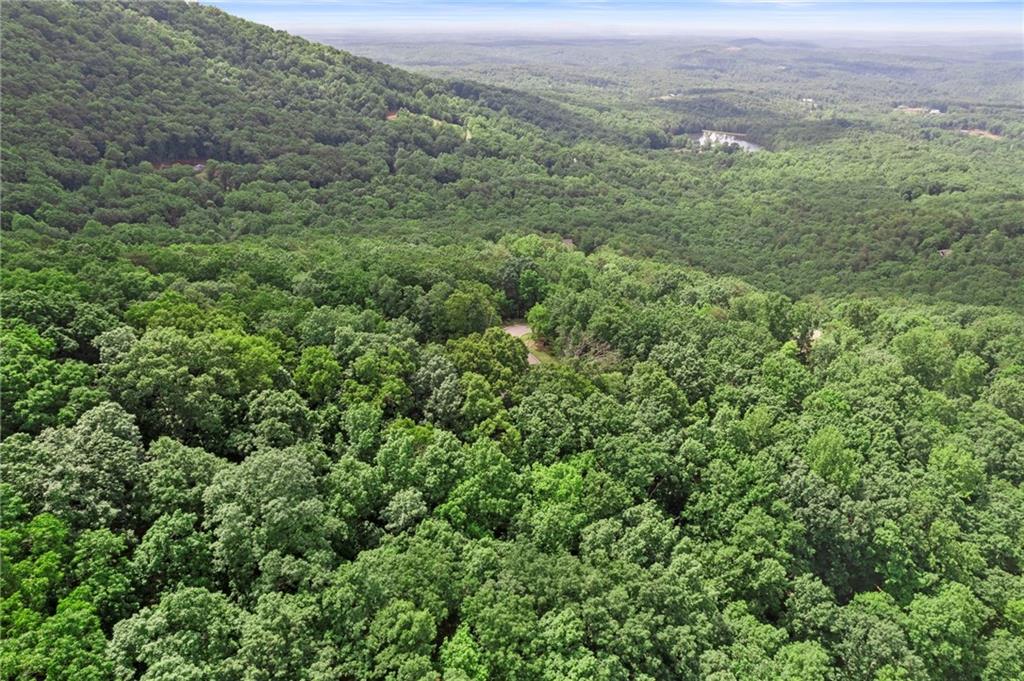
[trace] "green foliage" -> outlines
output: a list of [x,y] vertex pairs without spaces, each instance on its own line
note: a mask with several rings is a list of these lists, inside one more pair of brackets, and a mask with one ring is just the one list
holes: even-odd
[[96,368],[85,363],[71,359],[60,362],[52,359],[55,347],[53,342],[40,336],[33,327],[17,319],[6,319],[0,338],[4,351],[0,366],[0,379],[4,385],[3,420],[4,432],[38,432],[44,427],[70,424],[84,411],[102,401],[106,396],[104,391],[94,388]]
[[336,397],[342,387],[343,375],[343,369],[341,365],[334,357],[329,348],[322,346],[312,346],[304,349],[299,363],[294,372],[293,377],[301,393],[308,397],[312,404],[317,405],[326,403]]
[[463,373],[471,372],[482,377],[501,395],[507,394],[516,382],[525,372],[527,364],[525,347],[518,341],[498,328],[493,327],[481,334],[474,334],[448,342],[449,356],[456,369]]
[[235,658],[238,648],[242,612],[223,595],[200,588],[181,588],[164,594],[157,605],[145,608],[115,626],[109,652],[116,678],[127,679],[138,677],[150,681],[199,678],[242,679],[244,670]]
[[982,643],[981,633],[988,615],[985,608],[965,586],[950,581],[934,596],[918,595],[910,605],[908,622],[910,641],[936,678],[972,678],[977,676],[981,663],[982,655],[979,647]]
[[900,359],[906,372],[919,380],[927,387],[936,387],[941,379],[950,374],[954,357],[948,341],[942,334],[926,327],[917,327],[893,339],[893,347]]
[[[113,526],[121,528],[129,527],[136,522],[143,456],[141,437],[132,418],[117,402],[106,402],[85,413],[73,426],[48,429],[32,442],[10,449],[5,464],[9,477],[17,483],[20,492],[36,506],[53,513],[77,528]],[[4,442],[9,446],[12,440]]]
[[848,448],[843,433],[833,426],[827,426],[812,437],[807,443],[805,456],[813,470],[824,479],[838,486],[844,490],[848,490],[860,480],[859,461],[855,452]]
[[467,626],[463,624],[459,626],[451,638],[445,641],[441,649],[440,654],[444,677],[464,681],[487,681],[488,677],[487,669],[482,662],[480,651]]
[[[5,633],[0,648],[0,669],[5,678],[18,679],[43,678],[65,680],[79,679],[98,680],[110,678],[111,664],[106,655],[106,640],[97,607],[106,609],[110,623],[121,612],[126,588],[123,566],[109,560],[124,548],[123,543],[105,529],[84,533],[75,543],[66,524],[48,512],[28,519],[26,507],[6,484],[3,489],[4,521],[2,536],[3,579],[0,606],[0,623]],[[75,589],[68,588],[73,583],[80,584]]]
[[[0,677],[25,680],[516,679],[1002,680],[1020,677],[1023,652],[1024,320],[1021,315],[1017,113],[993,104],[1009,97],[997,58],[964,48],[971,58],[928,70],[905,54],[880,55],[874,67],[831,49],[750,43],[737,50],[679,45],[649,58],[661,65],[647,85],[584,40],[577,46],[613,75],[562,82],[559,100],[474,83],[417,76],[186,3],[8,2],[1,5],[4,48],[3,379],[0,506]],[[910,92],[968,91],[942,114],[965,125],[998,124],[1008,140],[982,140],[873,110],[912,71],[928,81]],[[741,123],[771,151],[695,150],[688,131]],[[527,346],[500,326],[525,315],[539,367],[529,365]],[[694,72],[728,74],[735,88],[697,93]],[[827,103],[831,114],[794,103],[795,82]],[[673,264],[681,260],[744,276],[766,289]],[[979,63],[998,70],[977,87],[960,81]],[[598,66],[547,65],[555,79]],[[794,67],[786,80],[765,75],[769,62]],[[807,58],[849,88],[808,72]],[[500,74],[505,46],[488,45]]]

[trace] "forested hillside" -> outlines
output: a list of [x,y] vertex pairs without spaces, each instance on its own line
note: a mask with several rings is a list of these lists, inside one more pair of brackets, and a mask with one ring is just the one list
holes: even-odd
[[[349,33],[339,36],[310,29],[310,37],[424,73],[451,78],[469,78],[521,88],[624,135],[637,147],[650,147],[658,169],[640,184],[641,191],[654,187],[672,206],[645,205],[644,217],[620,232],[611,218],[595,226],[578,218],[575,225],[606,243],[734,275],[792,294],[870,291],[927,294],[957,301],[1021,305],[1021,188],[1024,184],[1024,52],[1018,42],[946,44],[894,37],[847,39],[811,36],[803,40],[718,39],[694,37],[481,39]],[[757,155],[694,154],[702,129],[738,132],[765,149]],[[657,226],[639,245],[637,222]]]
[[[745,52],[689,55],[678,72],[652,71],[676,98],[648,101],[655,89],[642,93],[648,107],[626,115],[616,100],[622,86],[596,92],[586,107],[575,90],[572,97],[525,95],[492,86],[419,77],[229,17],[212,9],[175,4],[13,3],[5,10],[4,207],[67,231],[80,230],[90,218],[102,224],[159,221],[203,237],[268,230],[264,219],[232,226],[204,206],[234,192],[265,214],[276,196],[289,204],[288,219],[275,218],[274,229],[344,224],[368,234],[405,233],[410,218],[421,223],[414,230],[453,239],[509,233],[551,233],[571,238],[587,252],[602,245],[743,278],[788,295],[870,293],[1024,307],[1023,114],[1005,106],[998,114],[950,110],[943,122],[888,111],[885,121],[850,108],[831,91],[805,93],[822,98],[822,109],[803,110],[797,84],[785,104],[772,91],[720,92],[721,80],[744,73],[745,66],[720,65]],[[763,154],[737,154],[725,149],[697,153],[689,133],[710,125],[739,126],[769,147]],[[212,158],[199,209],[188,210],[174,182]],[[1000,141],[961,134],[957,127],[989,126],[1004,136]],[[1016,72],[1006,66],[989,76],[1004,84]],[[859,79],[855,97],[877,81]],[[704,73],[712,87],[694,89]],[[753,70],[753,80],[769,80],[767,73]],[[797,83],[818,88],[821,77]]]
[[[899,198],[900,160],[846,138],[834,143],[886,178],[876,205],[842,176],[824,180],[834,193],[796,204],[779,187],[803,188],[818,173],[810,152],[658,151],[623,127],[534,94],[416,76],[185,3],[3,3],[2,482],[0,486],[0,677],[21,680],[660,680],[998,681],[1024,677],[1024,327],[1014,146],[969,137],[915,141],[970,159],[920,181],[963,182],[963,190]],[[720,254],[716,272],[755,270],[747,226],[786,224],[795,210],[805,217],[789,258],[763,275],[821,295],[791,298],[772,287],[679,264]],[[954,255],[920,260],[900,230],[962,214]],[[860,238],[897,250],[858,269],[821,245]],[[500,327],[520,319],[530,326],[529,347]],[[865,235],[864,212],[880,226]]]

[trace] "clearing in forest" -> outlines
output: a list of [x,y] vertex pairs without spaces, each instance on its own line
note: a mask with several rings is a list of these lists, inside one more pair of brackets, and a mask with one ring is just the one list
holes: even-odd
[[990,131],[976,128],[972,128],[970,129],[961,129],[960,132],[967,135],[977,137],[981,137],[994,140],[1000,140],[1004,137]]
[[520,339],[526,346],[529,352],[528,357],[528,363],[531,365],[553,362],[554,358],[544,350],[542,345],[537,341],[532,338],[532,329],[526,324],[520,321],[514,322],[503,327],[504,331],[512,336]]

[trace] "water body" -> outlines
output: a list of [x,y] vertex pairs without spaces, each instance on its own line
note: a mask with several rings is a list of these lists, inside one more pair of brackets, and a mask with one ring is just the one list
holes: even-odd
[[732,144],[747,152],[755,152],[763,150],[762,146],[746,140],[744,134],[709,130],[704,130],[698,139],[699,143],[701,147],[707,147]]

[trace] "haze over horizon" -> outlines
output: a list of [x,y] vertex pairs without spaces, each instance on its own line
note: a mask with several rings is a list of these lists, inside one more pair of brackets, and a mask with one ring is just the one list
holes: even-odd
[[0,312],[0,678],[15,681],[332,681],[1024,681],[1024,75],[1019,2],[780,0],[308,0],[0,0]]
[[309,35],[356,32],[425,34],[508,33],[547,35],[670,35],[704,33],[801,36],[809,39],[824,34],[867,35],[922,34],[934,37],[959,37],[979,35],[1021,39],[1024,14],[1021,2],[1002,0],[932,0],[851,2],[826,0],[699,0],[692,2],[673,2],[662,0],[637,0],[629,2],[598,0],[387,0],[379,3],[365,0],[318,0],[293,4],[276,0],[201,0],[231,14],[287,31]]

